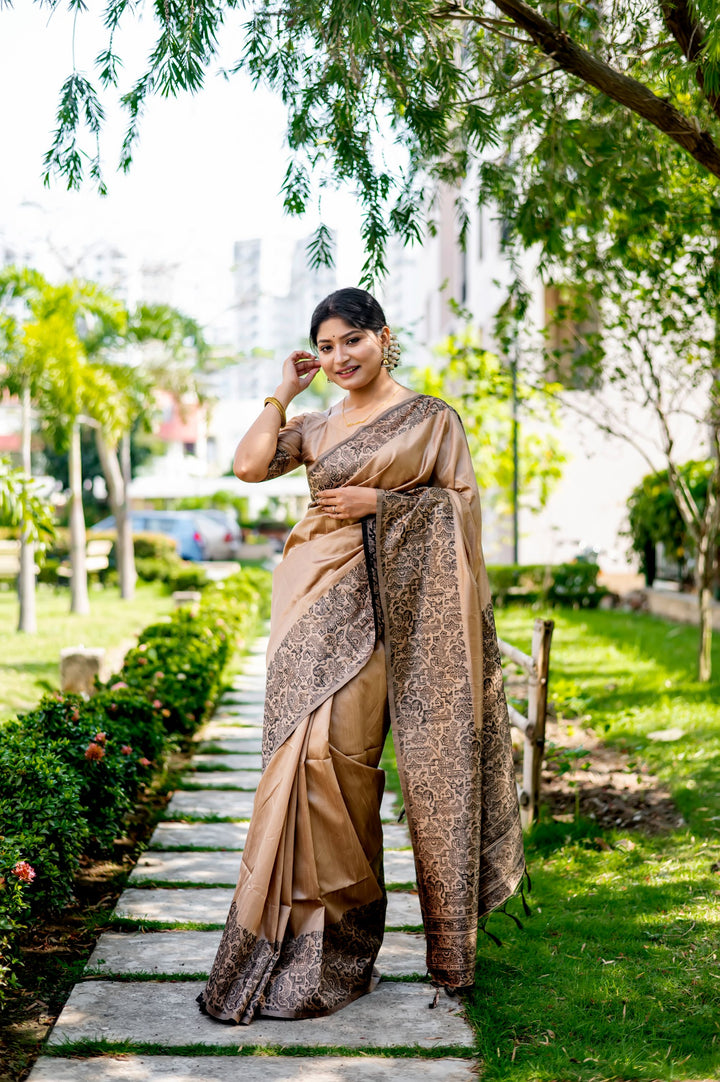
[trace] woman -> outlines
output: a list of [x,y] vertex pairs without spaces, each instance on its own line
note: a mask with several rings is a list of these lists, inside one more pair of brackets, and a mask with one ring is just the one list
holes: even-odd
[[[443,401],[402,388],[390,375],[398,351],[377,301],[361,289],[343,289],[327,297],[313,313],[310,337],[318,355],[296,350],[284,363],[281,383],[237,448],[234,473],[251,482],[276,477],[304,463],[313,499],[307,514],[292,530],[274,577],[263,743],[264,764],[235,896],[200,1008],[218,1019],[249,1024],[255,1015],[294,1019],[330,1013],[372,989],[385,916],[380,807],[385,775],[377,766],[390,720],[415,860],[431,978],[451,990],[473,984],[478,920],[505,901],[522,881],[524,862],[506,705],[486,573],[482,562],[478,492],[464,432],[457,414]],[[337,406],[285,420],[285,407],[306,389],[320,369],[347,394]]]

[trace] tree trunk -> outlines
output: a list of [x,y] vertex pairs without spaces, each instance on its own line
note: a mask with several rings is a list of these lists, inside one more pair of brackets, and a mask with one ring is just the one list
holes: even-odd
[[712,623],[712,583],[713,563],[710,552],[710,544],[711,537],[707,532],[703,532],[698,542],[696,568],[696,582],[698,598],[700,632],[699,637],[698,666],[698,681],[703,682],[710,682],[712,670],[712,660],[711,653],[713,628]]
[[[130,433],[128,432],[122,436],[120,446],[120,458],[123,483],[123,524],[122,529],[124,537],[123,546],[123,571],[121,581],[121,597],[128,599],[133,598],[137,577],[134,559],[134,549],[132,523],[132,505],[129,493],[130,482],[132,478],[131,459],[131,446]],[[118,536],[120,533],[120,526],[118,522]]]
[[[18,630],[27,633],[37,633],[36,606],[35,546],[28,536],[28,525],[24,517],[20,524],[20,560],[17,586],[19,603],[19,611]],[[29,388],[25,386],[21,401],[21,418],[22,469],[28,479],[32,474],[31,452],[31,405]]]
[[82,482],[81,448],[80,427],[79,422],[75,421],[72,428],[69,452],[69,479],[71,494],[70,533],[71,595],[71,612],[83,615],[90,613],[86,561],[86,533],[82,497],[83,493]]
[[108,443],[102,430],[98,428],[95,432],[98,453],[107,485],[109,500],[116,524],[116,556],[121,598],[130,600],[134,595],[136,577],[133,546],[131,518],[129,512],[127,493],[127,486],[124,474],[125,442],[129,437],[123,436],[121,444],[120,459],[116,448]]

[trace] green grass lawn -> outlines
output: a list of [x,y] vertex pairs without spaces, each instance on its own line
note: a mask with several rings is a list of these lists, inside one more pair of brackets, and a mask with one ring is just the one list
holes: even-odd
[[139,583],[134,600],[122,601],[115,587],[90,591],[91,614],[85,617],[69,614],[69,589],[55,591],[54,587],[39,585],[37,596],[38,634],[30,635],[16,632],[18,614],[16,597],[13,591],[0,591],[0,724],[20,710],[35,706],[44,691],[59,687],[59,658],[62,647],[82,644],[87,647],[117,647],[139,633],[149,623],[172,610],[172,598],[161,591],[157,584]]
[[[638,832],[604,833],[588,823],[577,823],[578,842],[568,842],[568,824],[548,824],[527,840],[527,857],[533,880],[532,914],[522,931],[500,913],[492,917],[488,928],[503,940],[500,948],[480,936],[475,991],[466,1006],[477,1033],[484,1082],[584,1082],[720,1078],[720,874],[711,870],[720,860],[720,636],[714,652],[715,679],[709,688],[695,682],[697,631],[638,614],[558,610],[548,614],[557,622],[552,650],[550,696],[566,714],[575,715],[598,736],[628,751],[631,764],[645,762],[669,789],[689,826],[670,835],[648,837]],[[495,613],[501,637],[529,652],[534,612],[510,607]],[[681,728],[686,735],[670,744],[648,740],[647,733],[672,727]]]

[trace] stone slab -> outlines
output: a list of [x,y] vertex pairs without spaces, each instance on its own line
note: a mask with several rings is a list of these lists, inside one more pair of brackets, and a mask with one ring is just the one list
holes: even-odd
[[233,679],[231,686],[235,691],[264,689],[266,682],[266,667],[263,660],[260,664],[256,662],[250,666],[248,666],[244,672]]
[[229,705],[246,706],[244,705],[260,706],[264,705],[265,697],[265,689],[246,689],[223,695],[222,701],[224,705]]
[[217,770],[262,770],[262,756],[255,752],[240,752],[234,755],[195,755],[188,768],[199,773],[198,767],[205,767]]
[[202,816],[215,815],[230,819],[249,819],[252,812],[254,793],[250,792],[203,789],[192,791],[176,791],[167,806],[165,812],[167,818],[186,815]]
[[[129,878],[130,886],[146,880],[159,880],[169,882],[194,882],[199,885],[211,883],[234,886],[237,881],[241,858],[240,852],[235,851],[154,852],[142,855]],[[415,870],[412,851],[392,850],[384,854],[385,879],[388,884],[415,882]]]
[[228,771],[204,771],[199,773],[189,772],[183,775],[180,784],[182,788],[201,786],[212,788],[230,788],[254,791],[257,787],[261,775],[259,770],[232,770]]
[[[190,791],[177,790],[166,807],[166,818],[185,815],[217,815],[230,819],[238,819],[249,818],[252,808],[254,794],[240,791],[221,791],[209,789]],[[397,806],[392,795],[388,794],[383,797],[381,808],[381,820],[393,823],[397,820]]]
[[[87,964],[86,971],[100,976],[144,974],[165,975],[190,974],[208,974],[215,957],[222,933],[220,929],[209,931],[172,931],[143,933],[137,932],[126,933],[106,932],[101,935]],[[390,932],[385,934],[376,965],[383,976],[422,976],[426,973],[425,940],[421,934]]]
[[244,1082],[389,1082],[476,1082],[477,1076],[471,1060],[454,1058],[428,1059],[360,1056],[356,1057],[266,1057],[244,1056],[240,1063],[236,1057],[203,1056],[191,1057],[125,1055],[121,1058],[105,1057],[85,1060],[44,1057],[38,1060],[29,1078],[29,1082],[237,1082],[240,1076]]
[[237,881],[241,860],[241,852],[236,851],[222,852],[197,851],[193,852],[146,852],[139,860],[129,878],[130,885],[141,883],[144,880],[160,880],[170,882],[195,882],[199,885],[211,883],[234,886]]
[[383,840],[385,849],[402,849],[411,848],[411,842],[409,834],[404,824],[390,823],[392,824],[383,824]]
[[201,848],[236,850],[244,848],[249,825],[248,821],[221,823],[187,822],[170,822],[158,823],[151,840],[151,849],[159,849],[184,848],[190,846]]
[[395,795],[390,792],[386,792],[383,796],[381,804],[381,820],[396,823],[400,810],[400,806],[397,802]]
[[[262,736],[263,711],[238,711],[229,709],[216,711],[213,715],[205,724],[205,730],[212,725],[224,725],[243,730],[242,735]],[[248,729],[257,730],[252,733],[247,732]]]
[[261,740],[227,736],[212,738],[203,736],[197,742],[199,753],[208,752],[215,753],[219,749],[220,753],[258,753],[262,752]]
[[[182,923],[186,922],[224,924],[232,901],[233,889],[221,887],[209,888],[168,888],[144,889],[135,887],[124,890],[118,902],[114,913],[115,917],[137,920],[162,921],[168,923]],[[421,926],[422,922],[418,896],[407,892],[389,892],[386,922],[387,927]]]
[[372,994],[364,996],[328,1017],[298,1020],[289,1025],[287,1021],[257,1018],[251,1026],[224,1026],[201,1014],[195,999],[204,986],[202,981],[158,982],[115,982],[98,980],[76,984],[49,1037],[49,1046],[58,1046],[69,1040],[154,1042],[168,1049],[188,1044],[222,1047],[267,1046],[278,1048],[305,1047],[388,1048],[396,1045],[429,1049],[442,1045],[473,1048],[474,1036],[457,1003],[442,993],[436,1010],[428,1010],[433,988],[423,983],[381,982]]
[[238,753],[234,754],[196,754],[189,765],[190,769],[195,770],[200,767],[228,770],[262,770],[262,755],[255,753]]
[[222,740],[226,739],[243,740],[249,743],[254,741],[254,746],[248,746],[247,750],[254,752],[261,751],[262,727],[257,725],[233,724],[226,720],[221,722],[212,720],[203,727],[202,734],[203,741]]
[[385,882],[389,884],[414,882],[416,877],[413,855],[412,850],[385,850],[384,855]]
[[386,919],[386,927],[422,926],[422,918],[418,896],[414,893],[391,891],[388,895],[388,901]]

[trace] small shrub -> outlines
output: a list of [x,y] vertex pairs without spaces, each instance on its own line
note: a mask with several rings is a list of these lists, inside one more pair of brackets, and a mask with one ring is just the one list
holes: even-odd
[[599,568],[597,564],[577,560],[573,562],[553,565],[488,565],[487,570],[491,593],[497,605],[502,605],[510,601],[531,604],[536,602],[586,608],[595,608],[608,591],[597,583]]
[[86,708],[85,702],[78,696],[45,696],[37,709],[21,717],[17,723],[17,732],[52,741],[56,756],[75,773],[80,783],[79,796],[83,817],[87,825],[86,847],[93,852],[103,852],[111,846],[136,793],[139,777],[148,771],[142,764],[147,758],[136,750],[124,751],[129,745],[116,731],[116,725]]
[[202,590],[210,581],[204,568],[186,564],[181,562],[179,566],[171,571],[166,578],[166,585],[171,592],[176,591]]
[[71,893],[73,879],[88,836],[88,830],[80,799],[81,781],[77,774],[63,759],[60,748],[41,733],[7,728],[0,749],[0,817],[5,845],[20,851],[36,872],[32,891],[29,895],[32,911],[55,910],[65,904]]
[[12,840],[1,838],[0,843],[0,1007],[4,1002],[8,990],[18,988],[18,982],[14,970],[18,962],[14,949],[14,943],[18,934],[25,929],[30,910],[31,888],[37,873],[27,859],[29,854],[23,847]]

